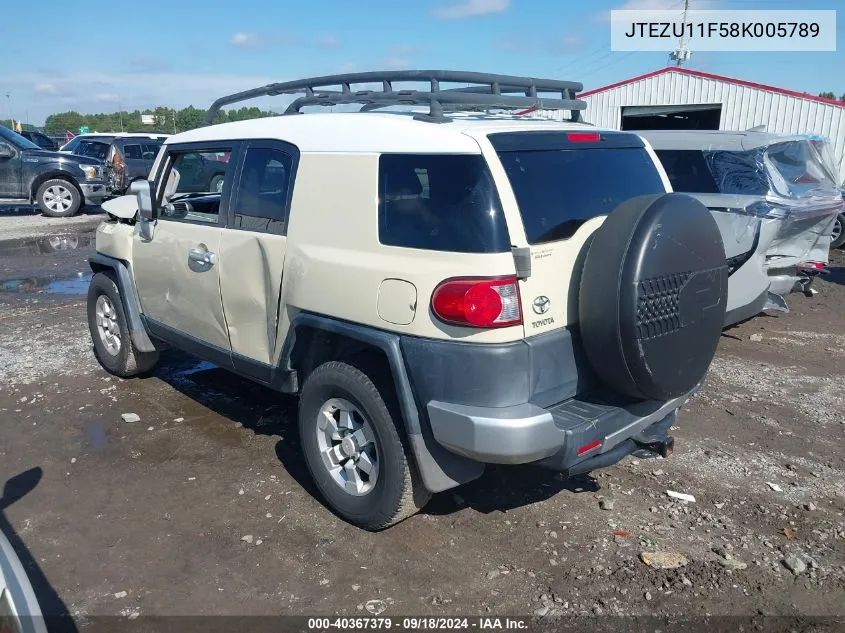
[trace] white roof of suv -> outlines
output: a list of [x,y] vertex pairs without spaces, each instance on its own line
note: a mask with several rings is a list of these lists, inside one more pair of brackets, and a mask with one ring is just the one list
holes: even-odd
[[513,115],[505,116],[470,113],[450,113],[451,122],[439,124],[413,119],[413,112],[393,112],[369,113],[349,112],[345,113],[314,113],[264,118],[223,124],[200,128],[172,136],[165,143],[171,143],[248,139],[280,139],[295,145],[304,152],[344,152],[367,153],[415,152],[426,153],[479,153],[479,146],[471,137],[498,132],[536,130],[598,130],[589,124],[533,119],[523,119]]
[[693,130],[643,130],[634,132],[648,140],[657,149],[697,149],[709,147],[713,149],[731,150],[736,151],[749,150],[782,142],[797,140],[806,140],[808,136],[794,135],[783,135],[759,131]]

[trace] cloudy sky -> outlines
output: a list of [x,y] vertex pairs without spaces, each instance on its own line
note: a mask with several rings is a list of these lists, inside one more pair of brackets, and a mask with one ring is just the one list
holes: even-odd
[[[26,17],[12,29],[4,28],[0,70],[0,118],[14,117],[39,125],[49,113],[62,111],[107,112],[159,106],[206,108],[216,97],[269,82],[337,72],[403,68],[443,68],[553,77],[581,81],[587,90],[666,66],[667,54],[652,52],[610,52],[609,10],[621,8],[670,8],[680,12],[684,0],[416,0],[410,3],[393,0],[294,2],[287,0],[206,0],[202,1],[145,0],[139,3],[76,7],[70,15],[65,0],[33,0],[26,8]],[[840,51],[829,53],[693,53],[691,68],[800,91],[845,93],[843,18],[837,26]],[[693,8],[786,9],[837,8],[841,0],[692,0]],[[256,105],[273,106],[267,100]]]

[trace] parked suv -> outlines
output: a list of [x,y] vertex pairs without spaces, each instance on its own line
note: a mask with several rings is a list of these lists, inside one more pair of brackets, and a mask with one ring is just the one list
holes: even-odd
[[170,135],[156,132],[144,133],[114,132],[108,133],[93,132],[95,133],[88,133],[75,136],[59,148],[59,151],[63,153],[75,153],[79,144],[85,141],[91,141],[95,140],[103,142],[110,142],[116,138],[129,138],[133,137],[142,138],[154,138],[162,141]]
[[[572,476],[607,466],[638,450],[670,454],[677,410],[699,386],[714,355],[725,314],[727,271],[720,233],[709,211],[693,198],[668,192],[665,175],[647,144],[637,135],[599,130],[578,122],[580,83],[447,71],[399,71],[348,75],[276,84],[247,93],[251,96],[303,92],[288,112],[310,105],[361,103],[371,112],[306,114],[204,127],[168,138],[152,170],[153,181],[132,184],[132,193],[104,205],[113,218],[98,228],[87,314],[96,356],[105,369],[123,378],[152,371],[164,344],[179,348],[274,389],[299,396],[299,429],[305,462],[327,504],[346,520],[369,529],[382,529],[416,512],[432,494],[480,477],[487,464],[536,463]],[[222,191],[196,191],[183,185],[182,166],[223,153],[226,159]],[[523,120],[508,113],[537,105],[543,91],[558,93],[542,105],[573,111],[573,122]],[[372,112],[386,105],[427,104],[424,112]],[[245,93],[217,100],[206,115],[209,122],[221,106],[245,99]],[[430,83],[427,90],[393,90],[403,79]],[[381,91],[348,90],[358,82],[384,85]],[[488,112],[448,113],[468,106],[495,109]],[[445,82],[463,82],[471,87],[440,89]]]
[[68,217],[73,215],[85,204],[98,205],[107,195],[103,163],[93,158],[60,154],[42,149],[27,139],[4,127],[0,127],[0,203],[17,203],[26,204],[37,203],[43,214],[54,217]]
[[146,179],[165,137],[132,135],[134,136],[94,137],[80,141],[73,149],[72,154],[95,158],[104,161],[106,168],[106,178],[110,191],[114,195],[122,195],[133,180]]

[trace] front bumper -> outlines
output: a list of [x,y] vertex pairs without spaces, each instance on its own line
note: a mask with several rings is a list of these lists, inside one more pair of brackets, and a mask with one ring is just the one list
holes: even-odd
[[85,199],[85,204],[95,206],[101,204],[109,195],[109,191],[104,181],[87,181],[79,183],[79,185]]
[[[691,393],[667,402],[637,401],[621,401],[618,397],[589,395],[577,396],[546,409],[529,403],[500,408],[488,408],[431,401],[426,406],[434,439],[451,451],[479,462],[513,464],[535,462],[562,471],[572,470],[580,463],[600,456],[620,453],[617,461],[640,445],[663,441],[677,409],[690,397]],[[620,449],[625,442],[632,449],[625,452]]]

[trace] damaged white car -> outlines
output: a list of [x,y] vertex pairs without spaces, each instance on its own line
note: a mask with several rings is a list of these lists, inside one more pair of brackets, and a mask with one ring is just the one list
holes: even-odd
[[674,190],[695,196],[710,209],[721,230],[730,274],[726,325],[736,324],[768,309],[788,310],[782,295],[795,291],[813,294],[812,281],[826,271],[834,222],[844,208],[836,168],[827,143],[823,138],[804,136],[785,136],[756,131],[719,131],[662,130],[637,132],[651,144],[662,163]]

